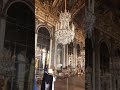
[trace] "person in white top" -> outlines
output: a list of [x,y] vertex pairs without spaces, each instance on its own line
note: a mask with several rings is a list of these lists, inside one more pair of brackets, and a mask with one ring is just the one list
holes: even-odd
[[54,83],[56,80],[56,78],[55,77],[52,69],[48,69],[48,74],[45,80],[45,90],[54,90]]

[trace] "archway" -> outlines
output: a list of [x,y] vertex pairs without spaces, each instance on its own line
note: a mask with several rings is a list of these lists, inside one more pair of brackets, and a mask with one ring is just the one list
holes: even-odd
[[42,71],[46,64],[48,66],[50,58],[49,59],[50,53],[50,35],[49,30],[45,27],[40,27],[38,31],[37,43],[37,47],[39,47],[40,51],[38,57],[37,55],[38,60],[39,64],[38,62],[39,66],[38,64],[38,70],[36,71],[39,71],[35,74],[39,74],[41,71],[41,69]]
[[[27,83],[29,76],[29,70],[31,62],[34,58],[34,52],[35,34],[34,26],[35,22],[34,14],[30,8],[29,6],[22,2],[16,2],[11,4],[7,11],[6,24],[5,32],[4,43],[4,48],[9,49],[11,53],[11,56],[15,55],[16,57],[16,61],[22,61],[26,63],[27,64],[22,64],[21,62],[17,62],[15,65],[16,71],[14,77],[15,75],[15,80],[13,81],[17,81],[19,82],[20,77],[24,78],[22,79],[23,81],[19,83],[19,85],[17,85],[17,82],[14,82],[14,85],[12,80],[10,80],[11,85],[7,85],[10,86],[9,89],[11,88],[11,90],[27,90],[28,86],[28,81]],[[20,59],[20,56],[24,58]],[[18,87],[20,86],[21,83],[22,87]],[[28,63],[28,67],[27,65]],[[22,66],[22,70],[21,68]],[[25,86],[24,84],[25,82]],[[11,86],[12,85],[14,86]]]
[[[13,52],[16,48],[16,52],[18,55],[18,53],[23,50],[27,50],[31,49],[28,47],[34,48],[34,14],[30,8],[25,4],[20,2],[15,2],[17,3],[14,3],[8,8],[7,15],[6,25],[5,34],[4,47],[8,49],[11,49]],[[28,52],[30,51],[25,51]]]
[[108,72],[109,72],[109,63],[110,65],[109,58],[109,52],[107,44],[104,42],[102,42],[100,46],[100,65],[101,75],[103,75]]

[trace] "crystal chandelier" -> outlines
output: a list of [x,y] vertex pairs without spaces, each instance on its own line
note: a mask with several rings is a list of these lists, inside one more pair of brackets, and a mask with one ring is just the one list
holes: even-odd
[[73,41],[75,35],[74,28],[73,22],[70,26],[71,17],[71,13],[70,15],[69,10],[67,13],[66,6],[66,0],[65,1],[65,11],[63,14],[62,10],[59,17],[59,21],[56,25],[55,37],[58,44],[59,43],[64,44],[62,45],[68,44]]

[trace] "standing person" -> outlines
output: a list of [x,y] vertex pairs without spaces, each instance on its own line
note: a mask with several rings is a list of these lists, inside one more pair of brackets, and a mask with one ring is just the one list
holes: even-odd
[[55,78],[54,73],[52,69],[49,69],[48,72],[48,74],[45,81],[45,90],[54,90],[54,86]]
[[48,69],[48,74],[46,78],[45,79],[45,90],[52,90],[53,78],[53,70],[52,69]]
[[48,65],[45,65],[44,69],[44,73],[48,73]]
[[49,67],[45,66],[44,71],[44,73],[42,81],[41,90],[45,90],[45,81],[48,74],[48,68]]

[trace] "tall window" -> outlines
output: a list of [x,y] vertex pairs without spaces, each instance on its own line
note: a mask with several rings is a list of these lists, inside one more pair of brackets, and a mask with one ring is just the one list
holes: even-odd
[[39,67],[38,65],[39,69],[43,69],[45,65],[48,65],[49,63],[50,47],[50,34],[47,28],[43,27],[41,27],[38,31],[38,36],[37,43],[37,47],[41,48],[40,49],[40,55],[38,57],[39,63]]
[[[11,5],[7,12],[6,28],[5,33],[4,47],[11,50],[13,54],[14,51],[15,49],[16,55],[20,53],[21,51],[25,51],[26,55],[28,58],[32,56],[34,59],[34,45],[35,41],[34,38],[35,40],[34,36],[35,38],[34,31],[34,14],[28,7],[28,6],[22,3],[18,2],[19,3],[13,3],[15,4]],[[32,60],[27,61],[29,62]]]
[[[27,90],[27,86],[26,86],[28,82],[27,81],[29,76],[29,72],[31,71],[29,71],[31,60],[35,59],[34,58],[34,54],[35,56],[34,52],[35,38],[34,30],[35,32],[34,27],[35,29],[34,25],[35,21],[34,14],[30,8],[25,4],[20,2],[15,2],[17,3],[14,3],[8,8],[7,15],[5,19],[6,19],[5,35],[4,42],[4,48],[5,48],[11,52],[13,54],[11,55],[12,57],[14,53],[16,56],[16,61],[19,59],[21,59],[17,56],[21,54],[24,58],[24,62],[28,63],[26,65],[25,63],[25,68],[20,69],[19,66],[22,63],[20,62],[16,62],[15,64],[16,73],[15,74],[17,75],[14,75],[17,80],[18,78],[20,70],[22,70],[22,69],[27,72],[24,74],[25,78],[22,83],[26,82],[25,89]],[[15,83],[11,85],[14,85],[13,88],[9,84],[8,87],[9,89],[12,88],[12,90],[17,90],[18,86],[16,82],[13,82]],[[9,81],[10,83],[14,83],[10,80]],[[13,80],[15,81],[17,81],[15,80]]]

